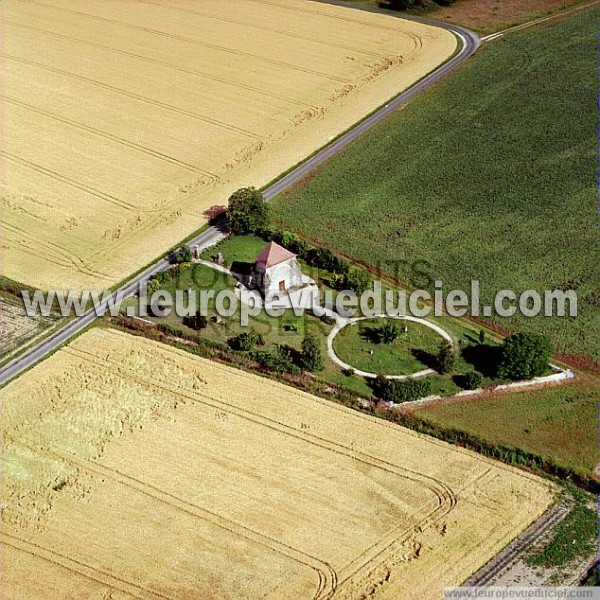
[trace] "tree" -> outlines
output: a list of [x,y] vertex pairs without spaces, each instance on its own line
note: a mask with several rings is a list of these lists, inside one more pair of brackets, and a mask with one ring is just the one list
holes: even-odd
[[446,340],[440,345],[440,347],[437,358],[437,362],[440,373],[448,373],[455,370],[458,360],[458,354],[457,350],[453,344]]
[[502,350],[498,372],[499,377],[512,380],[525,379],[543,375],[547,369],[553,352],[552,343],[542,335],[533,333],[517,333],[505,339]]
[[368,290],[372,288],[372,279],[366,271],[359,269],[351,269],[345,276],[343,284],[345,289],[353,291],[358,296],[359,296]]
[[478,338],[481,345],[482,344],[485,342],[485,331],[482,329],[480,329]]
[[250,234],[266,227],[269,221],[269,212],[268,207],[264,200],[262,193],[252,186],[247,188],[242,188],[233,193],[229,199],[228,208],[226,215],[228,227],[235,234],[241,235]]
[[304,370],[311,372],[316,372],[322,370],[324,367],[322,353],[318,339],[313,334],[307,333],[302,342],[301,363]]
[[381,326],[377,331],[377,337],[380,342],[386,344],[391,344],[398,338],[399,334],[399,329],[395,324],[388,321]]

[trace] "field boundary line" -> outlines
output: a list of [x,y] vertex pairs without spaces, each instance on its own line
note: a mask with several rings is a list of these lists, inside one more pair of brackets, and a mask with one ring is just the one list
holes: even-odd
[[481,38],[481,42],[489,42],[506,35],[517,31],[538,25],[548,21],[567,16],[594,6],[600,4],[600,0],[594,0],[591,2],[570,8],[566,10],[525,22],[485,36]]

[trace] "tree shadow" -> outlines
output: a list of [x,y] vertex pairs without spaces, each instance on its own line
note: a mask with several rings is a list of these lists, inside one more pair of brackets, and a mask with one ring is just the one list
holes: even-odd
[[359,333],[360,337],[364,340],[371,343],[376,344],[381,344],[381,338],[379,328],[374,326],[362,327]]
[[475,370],[490,378],[494,378],[497,376],[498,366],[501,358],[502,348],[497,345],[479,344],[467,346],[462,351],[462,356],[464,360],[472,365]]
[[427,367],[433,369],[438,369],[438,361],[437,356],[431,353],[421,349],[413,348],[411,351],[412,356]]
[[230,269],[232,274],[237,281],[239,281],[245,285],[249,284],[251,275],[255,264],[251,262],[233,261]]
[[226,211],[226,207],[223,205],[213,205],[207,209],[203,212],[203,216],[208,220],[211,225],[213,225],[222,217],[223,217]]

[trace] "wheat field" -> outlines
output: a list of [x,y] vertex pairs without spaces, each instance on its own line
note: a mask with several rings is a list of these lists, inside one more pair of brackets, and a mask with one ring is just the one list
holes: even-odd
[[548,507],[556,492],[550,483],[471,453],[281,385],[151,341],[98,327],[80,337],[0,391],[2,447],[2,586],[5,598],[34,599],[149,599],[362,598],[371,593],[377,599],[440,597],[443,586],[460,583],[495,554]]
[[2,275],[44,289],[92,289],[112,286],[203,225],[214,207],[225,205],[230,192],[242,186],[266,184],[448,58],[456,48],[456,38],[444,30],[412,22],[308,1],[288,0],[103,0],[3,0],[0,4],[2,35],[0,50],[2,130],[2,174],[0,234],[2,241]]

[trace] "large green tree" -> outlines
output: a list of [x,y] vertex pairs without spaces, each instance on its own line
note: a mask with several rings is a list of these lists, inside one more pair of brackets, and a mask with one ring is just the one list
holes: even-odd
[[246,188],[242,188],[233,193],[229,199],[226,215],[227,223],[229,228],[234,234],[245,235],[254,233],[258,230],[267,227],[269,220],[269,212],[268,207],[261,192],[252,186]]
[[517,333],[505,339],[503,346],[498,372],[499,377],[514,380],[530,378],[543,375],[548,368],[553,350],[552,345],[548,339],[541,334],[529,333]]

